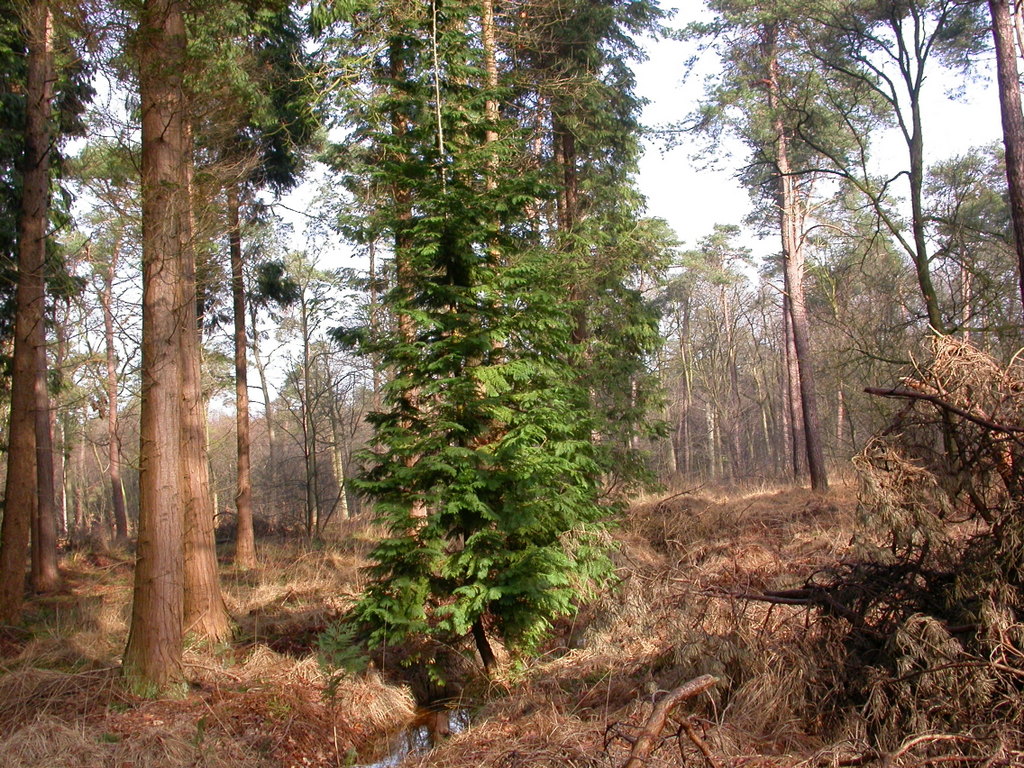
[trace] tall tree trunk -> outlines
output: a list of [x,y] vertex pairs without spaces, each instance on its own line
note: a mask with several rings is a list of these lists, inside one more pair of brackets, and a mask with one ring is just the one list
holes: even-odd
[[[36,522],[39,518],[36,416],[49,420],[44,379],[39,368],[39,350],[45,355],[44,313],[45,295],[44,271],[49,180],[49,138],[48,125],[52,92],[48,75],[49,11],[47,3],[38,1],[29,4],[24,22],[27,31],[28,55],[27,96],[22,202],[18,225],[18,281],[16,289],[16,310],[5,502],[0,542],[0,622],[13,623],[19,617],[24,596],[26,560],[31,533],[38,535]],[[33,580],[35,584],[36,569],[33,561]],[[33,541],[33,550],[38,548],[38,539]]]
[[917,97],[912,102],[913,132],[910,145],[911,160],[909,177],[912,214],[912,225],[915,243],[914,262],[919,285],[924,301],[929,324],[934,331],[941,334],[946,332],[937,294],[932,281],[925,217],[923,194],[925,166],[924,164],[921,108]]
[[27,156],[40,158],[40,179],[45,185],[39,204],[33,206],[42,220],[43,229],[37,242],[38,250],[33,258],[32,269],[39,269],[39,280],[36,286],[39,310],[44,313],[34,331],[35,377],[34,420],[37,486],[37,500],[32,551],[32,581],[37,592],[55,590],[61,584],[58,568],[55,504],[53,437],[51,428],[47,354],[45,330],[45,225],[48,218],[49,189],[49,149],[50,137],[48,126],[53,94],[54,73],[52,67],[52,16],[46,3],[33,4],[29,14],[42,14],[42,19],[32,19],[33,37],[38,36],[43,83],[37,86],[30,83],[40,74],[29,75],[26,144],[39,143]]
[[799,370],[792,331],[792,317],[789,307],[789,296],[784,294],[782,306],[783,316],[785,371],[786,390],[784,394],[783,429],[789,462],[791,475],[796,482],[801,482],[807,475],[807,456]]
[[312,377],[313,373],[310,344],[310,332],[308,314],[305,301],[301,301],[300,306],[301,330],[303,339],[302,360],[303,381],[300,389],[301,397],[304,463],[305,471],[306,519],[307,534],[311,540],[318,538],[320,531],[320,517],[319,482],[317,459],[317,441],[316,428],[311,391],[313,387]]
[[237,185],[232,184],[227,191],[227,203],[229,222],[229,240],[234,321],[234,353],[235,375],[237,475],[236,482],[236,532],[234,562],[237,567],[249,569],[256,567],[256,557],[252,500],[247,359],[246,305],[242,258],[239,191]]
[[[54,445],[53,458],[55,521],[58,538],[66,538],[68,533],[66,478],[66,457],[67,443],[64,419],[57,417],[56,408],[50,408],[50,429],[54,437]],[[58,353],[58,367],[60,362]]]
[[82,540],[86,538],[88,533],[86,524],[85,505],[85,477],[86,457],[84,427],[86,419],[84,415],[80,422],[81,427],[78,442],[75,449],[75,482],[73,488],[73,510],[74,532],[77,540]]
[[160,692],[183,680],[182,641],[184,596],[183,505],[181,490],[181,341],[185,296],[181,288],[182,272],[181,253],[185,195],[183,167],[185,160],[183,76],[186,38],[181,0],[145,0],[140,18],[137,46],[142,123],[143,305],[142,384],[140,431],[140,501],[138,542],[132,617],[123,664],[131,688],[150,693]]
[[1010,0],[988,0],[993,24],[993,32],[996,56],[997,74],[1011,214],[1018,265],[1018,276],[1022,303],[1024,307],[1024,115],[1022,109],[1016,45],[1014,39],[1014,25],[1010,10]]
[[58,567],[55,494],[53,434],[51,428],[51,409],[47,383],[47,352],[44,330],[36,350],[34,430],[36,450],[37,500],[32,551],[32,583],[36,592],[45,592],[57,589],[61,583]]
[[269,497],[274,500],[271,506],[277,511],[277,500],[280,494],[279,467],[277,435],[266,365],[260,352],[256,305],[250,302],[248,307],[250,324],[253,329],[251,341],[251,348],[253,355],[253,361],[259,377],[264,406],[264,419],[267,432],[268,455],[266,469],[266,474],[269,484]]
[[807,316],[804,295],[804,257],[802,231],[801,203],[789,157],[788,139],[780,108],[779,90],[780,74],[775,48],[777,28],[768,31],[766,48],[768,52],[768,97],[770,109],[775,112],[774,125],[776,152],[779,215],[784,263],[785,289],[792,321],[792,337],[799,377],[800,394],[808,465],[812,489],[819,491],[827,491],[828,484],[817,404]]
[[120,253],[120,239],[115,241],[104,276],[103,287],[100,298],[103,312],[105,349],[107,404],[108,468],[116,540],[125,542],[128,537],[128,529],[126,508],[121,470],[121,444],[118,429],[118,387],[113,319],[113,291],[117,265]]
[[[49,409],[49,429],[54,438],[53,457],[54,509],[57,536],[66,536],[68,532],[67,512],[66,475],[66,466],[65,459],[67,450],[66,443],[65,421],[63,417],[58,418],[56,407]],[[70,321],[70,299],[65,299],[64,318],[58,318],[54,315],[54,324],[56,339],[55,369],[63,374],[67,356],[67,326]]]
[[185,146],[183,167],[186,210],[181,231],[181,287],[184,298],[179,338],[181,369],[181,475],[184,510],[184,631],[213,642],[225,642],[231,635],[230,621],[220,588],[214,529],[214,511],[211,492],[207,446],[206,403],[202,390],[201,371],[201,328],[194,245],[191,128],[186,124],[183,129]]

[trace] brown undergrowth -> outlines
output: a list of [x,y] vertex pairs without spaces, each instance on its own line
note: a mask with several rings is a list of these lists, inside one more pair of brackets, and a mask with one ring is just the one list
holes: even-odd
[[[464,768],[623,767],[656,702],[668,691],[702,674],[714,675],[718,682],[707,692],[680,705],[646,759],[646,766],[737,766],[920,765],[928,743],[906,740],[883,754],[860,718],[822,704],[836,701],[846,680],[844,624],[799,602],[760,598],[799,589],[817,574],[836,568],[849,555],[858,511],[854,490],[841,488],[824,497],[799,489],[764,490],[748,494],[683,493],[636,502],[617,534],[619,586],[561,623],[540,657],[509,660],[489,682],[480,676],[463,681],[461,705],[473,724],[426,753],[407,756],[401,765]],[[228,603],[238,627],[236,643],[213,651],[190,647],[186,658],[191,690],[180,700],[148,701],[129,696],[117,681],[117,663],[126,633],[131,565],[128,554],[77,555],[67,561],[70,592],[59,599],[35,601],[26,631],[12,633],[0,647],[0,767],[182,766],[345,766],[378,760],[396,731],[413,719],[415,705],[406,670],[386,667],[358,676],[329,674],[316,660],[315,639],[358,592],[366,538],[353,526],[346,544],[312,551],[302,546],[264,543],[259,571],[223,573]]]

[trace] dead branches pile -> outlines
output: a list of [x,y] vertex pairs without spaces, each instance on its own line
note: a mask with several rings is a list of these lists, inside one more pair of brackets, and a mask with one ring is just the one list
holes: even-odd
[[856,461],[862,477],[863,536],[855,559],[811,578],[801,593],[812,605],[848,623],[846,677],[835,702],[847,711],[856,703],[863,725],[883,753],[899,750],[909,734],[947,734],[951,738],[925,740],[929,757],[941,752],[951,760],[991,759],[994,766],[1020,758],[1024,738],[1017,724],[1024,722],[1024,420],[1024,363],[1016,358],[1006,367],[964,342],[944,337],[936,339],[933,360],[903,378],[897,387],[868,392],[906,402],[887,430],[874,438]]

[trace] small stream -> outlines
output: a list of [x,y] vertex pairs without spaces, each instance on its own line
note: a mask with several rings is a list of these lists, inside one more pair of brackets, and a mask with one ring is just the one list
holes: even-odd
[[395,768],[407,755],[428,751],[449,735],[460,733],[468,729],[470,723],[469,712],[462,708],[449,710],[420,710],[412,722],[392,740],[389,755],[376,762],[359,766],[355,768]]

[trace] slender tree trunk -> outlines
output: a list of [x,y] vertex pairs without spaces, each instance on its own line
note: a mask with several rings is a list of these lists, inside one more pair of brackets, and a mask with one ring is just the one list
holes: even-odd
[[786,378],[785,406],[783,410],[784,422],[784,434],[790,458],[790,468],[793,479],[799,483],[807,476],[807,456],[799,370],[792,331],[792,317],[789,307],[789,298],[787,294],[783,299],[783,314]]
[[929,324],[934,331],[940,334],[947,333],[938,298],[932,281],[924,205],[924,183],[925,169],[920,91],[920,81],[912,85],[910,99],[912,129],[909,139],[910,166],[909,173],[910,198],[912,213],[912,227],[914,239],[914,264],[920,290],[924,301]]
[[1014,39],[1014,25],[1010,10],[1010,0],[988,0],[993,24],[999,94],[1011,215],[1018,263],[1018,278],[1023,307],[1024,305],[1024,115],[1022,109],[1016,45]]
[[75,482],[73,488],[73,510],[74,530],[76,539],[81,540],[87,536],[87,531],[85,511],[85,476],[86,456],[84,428],[85,419],[83,417],[81,434],[74,452],[75,466]]
[[278,496],[280,495],[279,454],[273,406],[265,362],[260,353],[256,306],[251,302],[248,307],[250,323],[252,330],[251,347],[253,355],[253,361],[258,374],[264,405],[264,420],[267,431],[268,453],[266,471],[266,476],[269,482],[269,495],[274,501],[272,507],[276,509]]
[[[58,419],[57,407],[49,409],[50,432],[54,437],[53,462],[54,503],[55,520],[58,536],[66,537],[68,532],[66,480],[66,455],[67,451],[65,421],[63,415]],[[56,339],[55,369],[63,373],[67,357],[67,327],[70,322],[70,299],[65,299],[64,318],[57,318],[55,312],[54,323]]]
[[319,493],[319,477],[317,461],[317,436],[313,397],[314,386],[309,319],[306,303],[304,297],[300,302],[300,318],[303,343],[302,352],[302,375],[303,379],[300,389],[305,477],[306,511],[306,524],[307,534],[311,540],[319,538],[321,507]]
[[841,383],[837,391],[836,430],[836,444],[839,451],[843,451],[846,441],[846,432],[845,428],[846,418],[846,403],[845,392]]
[[331,449],[331,463],[337,487],[337,495],[330,516],[334,521],[336,529],[350,517],[346,488],[345,457],[345,442],[340,415],[336,398],[330,397],[329,412],[332,444]]
[[232,631],[220,587],[214,528],[214,518],[206,438],[207,432],[206,402],[202,391],[201,370],[201,329],[194,245],[191,130],[187,123],[184,127],[184,164],[185,214],[181,231],[181,288],[184,298],[179,338],[181,373],[181,475],[184,510],[184,630],[208,641],[221,642],[228,640]]
[[104,327],[107,399],[108,472],[116,537],[118,541],[126,541],[128,537],[127,515],[121,471],[121,445],[118,427],[118,387],[113,319],[113,289],[120,249],[120,239],[115,242],[104,276],[103,288],[100,299],[103,312]]
[[184,103],[182,88],[186,38],[181,0],[145,0],[141,13],[137,44],[142,123],[143,287],[142,388],[140,430],[140,504],[137,557],[131,626],[122,666],[131,688],[148,693],[159,693],[182,681],[182,644],[184,596],[184,520],[181,487],[181,333],[184,326],[182,279],[181,253],[185,195],[183,166],[185,162]]
[[227,189],[227,205],[229,221],[229,239],[234,320],[234,353],[235,375],[237,473],[236,484],[236,532],[234,562],[237,567],[249,569],[256,567],[256,556],[252,499],[247,361],[246,303],[242,264],[241,230],[239,210],[240,206],[238,187],[233,184]]
[[[66,538],[68,534],[67,499],[66,482],[66,454],[67,446],[65,424],[63,418],[57,418],[56,408],[51,408],[50,413],[50,428],[54,438],[54,461],[55,515],[56,531],[59,538]],[[58,356],[58,368],[60,365],[59,354]]]
[[812,489],[819,491],[827,491],[828,484],[817,404],[810,345],[809,328],[804,297],[804,258],[799,196],[789,158],[788,138],[780,109],[779,88],[780,76],[778,60],[775,51],[775,38],[777,30],[771,29],[766,47],[769,53],[768,99],[770,108],[775,112],[774,127],[776,146],[777,179],[786,293],[792,325],[792,339],[799,376],[799,384],[808,466]]

